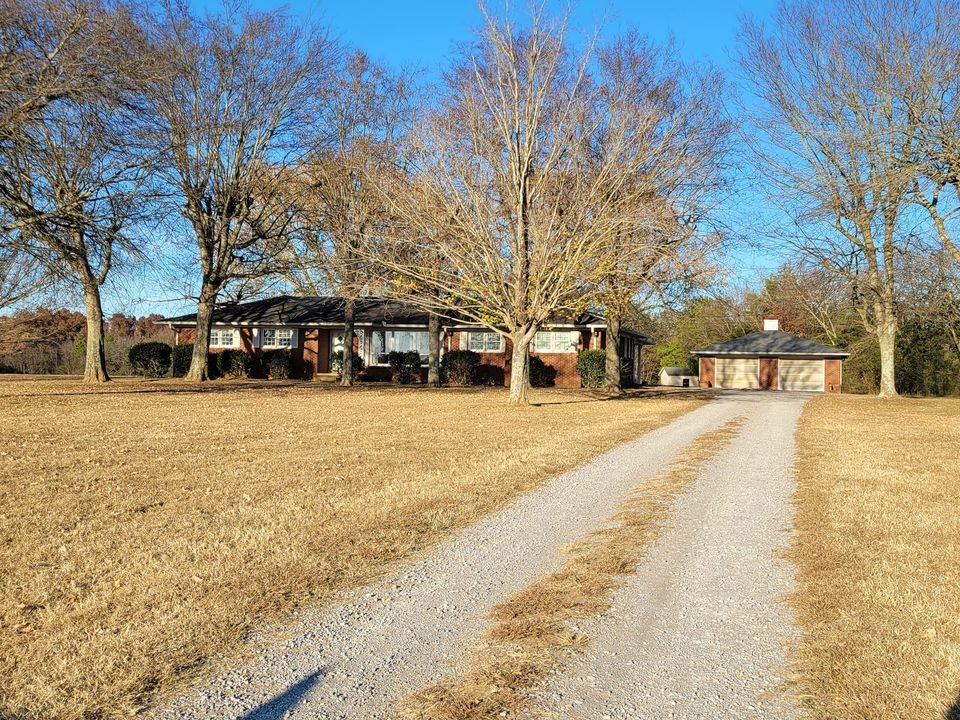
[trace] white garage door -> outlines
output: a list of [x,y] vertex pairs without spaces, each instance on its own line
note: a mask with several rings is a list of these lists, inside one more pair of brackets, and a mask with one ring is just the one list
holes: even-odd
[[824,360],[781,359],[779,361],[779,386],[781,390],[790,391],[824,391]]
[[718,358],[716,362],[715,375],[715,384],[717,388],[734,389],[759,389],[759,362],[757,358]]

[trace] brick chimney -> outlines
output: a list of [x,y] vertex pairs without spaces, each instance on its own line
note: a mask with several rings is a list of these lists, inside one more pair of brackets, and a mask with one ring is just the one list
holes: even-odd
[[769,317],[765,317],[763,320],[763,331],[767,332],[772,331],[779,331],[779,321],[777,318]]

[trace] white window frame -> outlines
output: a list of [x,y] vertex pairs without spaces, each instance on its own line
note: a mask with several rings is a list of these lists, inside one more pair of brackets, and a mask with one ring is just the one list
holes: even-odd
[[[225,349],[239,347],[239,341],[237,328],[222,327],[212,327],[210,334],[210,347]],[[230,334],[230,344],[223,344],[223,336],[229,332]]]
[[[465,345],[462,349],[480,353],[500,353],[505,351],[505,342],[503,336],[498,333],[491,331],[469,331],[464,333],[466,341]],[[490,335],[496,339],[496,347],[489,346]],[[473,347],[473,340],[479,338],[479,345],[480,349]]]
[[261,328],[261,347],[264,349],[292,349],[296,347],[295,336],[296,328]]
[[[540,354],[567,354],[576,353],[578,350],[580,335],[578,331],[556,330],[541,330],[536,333],[533,344],[533,352]],[[546,347],[544,347],[545,335],[550,338]],[[566,343],[563,339],[564,335],[567,338]]]
[[424,366],[428,364],[429,351],[429,330],[414,329],[395,328],[393,329],[374,329],[370,331],[369,348],[369,358],[368,365],[379,366],[387,366],[389,363],[385,360],[380,362],[379,355],[374,346],[377,336],[382,334],[384,340],[383,355],[386,356],[394,349],[390,347],[391,343],[387,340],[389,335],[397,333],[414,333],[426,336],[426,344],[424,348],[425,351],[420,353],[422,361],[420,366]]

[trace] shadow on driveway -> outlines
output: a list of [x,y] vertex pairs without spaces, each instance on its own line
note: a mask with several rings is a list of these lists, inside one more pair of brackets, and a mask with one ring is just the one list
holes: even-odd
[[297,705],[309,691],[325,674],[325,670],[321,669],[302,679],[268,701],[238,717],[237,720],[278,720]]

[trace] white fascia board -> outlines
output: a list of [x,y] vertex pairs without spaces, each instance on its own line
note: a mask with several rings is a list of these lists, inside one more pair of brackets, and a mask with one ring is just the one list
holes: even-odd
[[785,357],[805,358],[814,359],[842,359],[849,357],[850,353],[843,352],[831,353],[799,353],[781,352],[773,353],[749,352],[736,352],[732,351],[716,352],[697,350],[689,352],[695,356],[722,357],[768,357],[772,358]]

